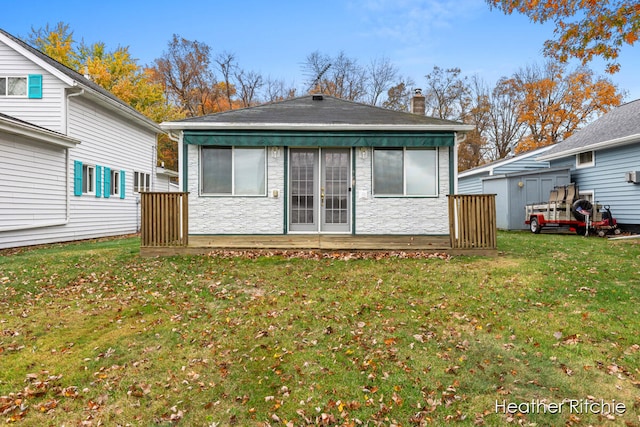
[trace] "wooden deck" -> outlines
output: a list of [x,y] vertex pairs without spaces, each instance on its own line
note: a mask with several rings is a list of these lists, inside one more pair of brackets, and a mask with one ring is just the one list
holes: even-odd
[[218,249],[235,250],[303,250],[338,251],[394,251],[440,253],[446,253],[452,255],[470,255],[497,256],[497,250],[484,248],[456,249],[451,248],[449,236],[439,236],[379,235],[308,234],[307,234],[290,234],[286,235],[226,235],[204,236],[190,235],[188,239],[188,245],[183,247],[141,247],[141,256],[159,256],[183,254],[206,254]]
[[333,251],[403,251],[492,256],[497,256],[495,205],[495,195],[448,195],[448,209],[449,235],[441,236],[409,235],[362,235],[340,234],[295,234],[273,235],[217,235],[205,236],[188,234],[189,224],[188,193],[149,193],[141,192],[141,255],[145,256],[187,254],[205,254],[219,249],[234,250],[310,250]]

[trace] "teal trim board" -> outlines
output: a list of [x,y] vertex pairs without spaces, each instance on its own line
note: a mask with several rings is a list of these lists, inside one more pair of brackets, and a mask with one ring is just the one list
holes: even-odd
[[321,147],[429,147],[454,146],[454,132],[378,132],[374,131],[358,132],[334,132],[322,131],[294,132],[276,131],[272,132],[243,130],[235,131],[215,131],[208,130],[204,131],[184,131],[183,143],[189,145],[236,146],[253,147],[270,146]]

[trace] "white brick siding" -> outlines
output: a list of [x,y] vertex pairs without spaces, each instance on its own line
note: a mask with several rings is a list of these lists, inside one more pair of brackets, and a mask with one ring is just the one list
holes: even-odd
[[[284,180],[284,150],[280,149],[280,155],[274,158],[269,150],[267,154],[267,197],[227,197],[199,196],[199,147],[190,144],[187,148],[188,164],[189,218],[189,234],[282,234],[284,230],[285,189]],[[355,212],[356,234],[415,234],[444,235],[448,234],[448,225],[447,194],[449,194],[449,147],[440,147],[438,156],[439,166],[439,196],[427,198],[406,198],[372,197],[372,151],[368,150],[366,158],[361,158],[359,148],[355,153],[356,159]],[[273,196],[273,190],[277,190],[279,194],[277,198]]]
[[[270,148],[267,153],[267,196],[258,197],[224,196],[199,196],[199,146],[190,145],[187,150],[188,154],[188,189],[190,193],[189,200],[189,234],[282,234],[284,229],[284,151],[280,149],[278,157],[273,157]],[[273,197],[273,190],[278,190],[278,197]]]
[[449,194],[449,154],[448,147],[441,147],[438,152],[439,174],[439,196],[430,198],[376,197],[372,196],[372,150],[368,150],[366,158],[361,158],[357,149],[356,157],[356,234],[426,234],[431,235],[448,234],[448,215],[447,194]]

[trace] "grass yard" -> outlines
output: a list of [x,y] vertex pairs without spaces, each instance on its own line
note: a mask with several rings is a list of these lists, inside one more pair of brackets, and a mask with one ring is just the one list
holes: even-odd
[[320,257],[258,256],[225,252],[212,256],[140,258],[138,238],[119,239],[0,253],[0,421],[22,426],[171,426],[432,425],[617,425],[640,426],[640,241],[612,241],[568,235],[538,235],[502,232],[498,237],[500,257],[419,258],[373,254],[363,259],[341,253]]

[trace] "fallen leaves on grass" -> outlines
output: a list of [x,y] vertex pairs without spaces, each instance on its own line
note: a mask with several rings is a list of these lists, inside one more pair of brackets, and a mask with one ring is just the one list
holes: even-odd
[[225,259],[236,258],[256,259],[262,257],[270,258],[273,257],[280,257],[286,259],[308,259],[312,260],[331,259],[346,261],[352,260],[367,259],[379,260],[384,259],[435,259],[448,260],[452,257],[445,253],[438,253],[419,251],[360,251],[356,252],[340,251],[297,250],[216,250],[208,252],[207,256]]

